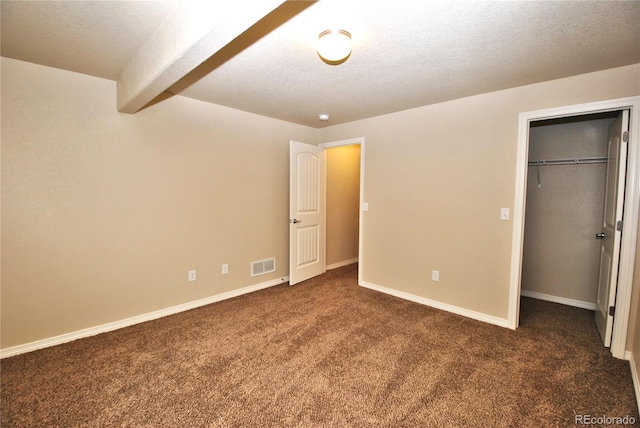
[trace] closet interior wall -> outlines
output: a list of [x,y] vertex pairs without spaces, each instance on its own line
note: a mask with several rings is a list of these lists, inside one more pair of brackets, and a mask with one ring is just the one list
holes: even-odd
[[529,160],[526,203],[522,280],[521,284],[522,294],[589,308],[595,308],[599,274],[600,242],[595,239],[595,234],[600,231],[602,222],[606,171],[606,163],[583,163],[535,166],[532,161],[563,159],[577,159],[606,157],[607,151],[608,129],[618,112],[616,112],[535,122],[531,125],[529,133]]

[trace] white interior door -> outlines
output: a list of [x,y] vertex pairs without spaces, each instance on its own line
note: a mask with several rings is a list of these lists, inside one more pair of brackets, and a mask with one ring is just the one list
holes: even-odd
[[325,272],[325,242],[326,238],[325,227],[326,220],[325,203],[325,156],[324,149],[319,147],[290,140],[290,208],[289,216],[290,230],[289,281],[291,285],[319,275]]
[[601,251],[599,281],[595,317],[596,324],[606,347],[610,347],[614,320],[613,311],[616,295],[621,236],[621,229],[616,226],[622,221],[626,172],[627,150],[627,142],[629,119],[629,111],[625,110],[618,117],[609,129],[608,142],[608,153],[605,194],[603,223],[601,232],[596,234],[596,238],[601,240]]

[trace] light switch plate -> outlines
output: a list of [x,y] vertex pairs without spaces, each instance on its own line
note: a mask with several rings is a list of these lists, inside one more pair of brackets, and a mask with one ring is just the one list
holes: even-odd
[[500,220],[509,220],[510,216],[510,209],[508,208],[501,208],[500,215]]

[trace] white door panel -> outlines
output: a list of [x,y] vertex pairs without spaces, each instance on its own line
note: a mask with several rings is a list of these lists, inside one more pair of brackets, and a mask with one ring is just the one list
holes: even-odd
[[292,285],[321,274],[325,272],[325,223],[326,219],[325,206],[325,158],[324,149],[312,145],[290,141],[290,253],[290,284]]
[[624,110],[609,129],[608,142],[608,153],[605,194],[603,222],[601,232],[595,236],[602,241],[598,290],[595,317],[596,324],[606,347],[611,345],[614,318],[609,309],[615,306],[620,251],[621,233],[617,227],[617,223],[622,220],[626,171],[627,153],[627,144],[622,137],[628,131],[629,119],[629,110]]

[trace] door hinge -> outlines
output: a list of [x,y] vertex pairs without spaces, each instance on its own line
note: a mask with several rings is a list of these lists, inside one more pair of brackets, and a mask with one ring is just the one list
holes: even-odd
[[615,316],[615,306],[610,306],[609,309],[609,316]]
[[623,221],[621,220],[619,221],[617,221],[616,226],[616,230],[618,231],[622,231],[623,229]]
[[629,141],[629,133],[628,131],[624,131],[622,135],[622,141],[626,143],[630,142]]

